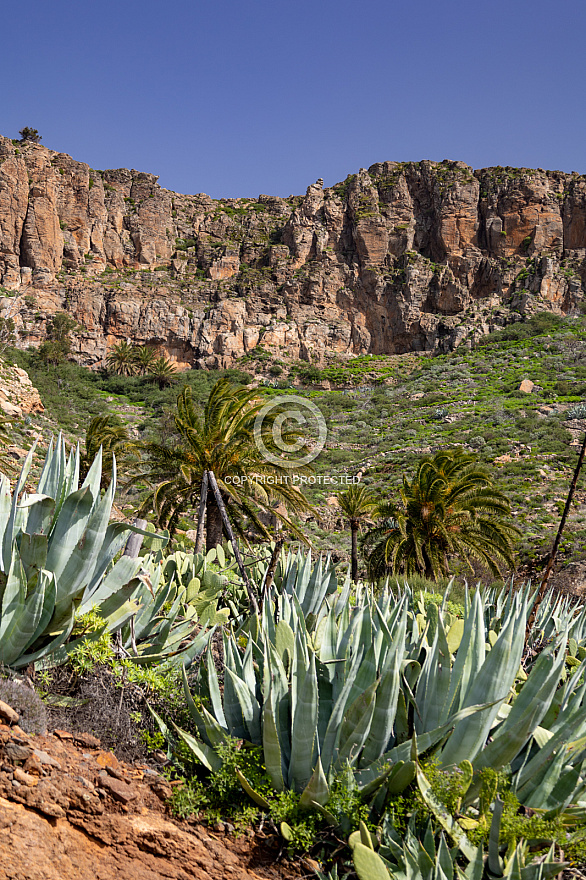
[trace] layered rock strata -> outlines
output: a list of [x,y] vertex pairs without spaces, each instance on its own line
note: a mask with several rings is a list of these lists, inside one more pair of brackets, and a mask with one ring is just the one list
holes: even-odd
[[545,309],[567,314],[580,309],[586,280],[586,176],[539,169],[490,168],[474,171],[462,162],[378,163],[327,189],[319,179],[302,197],[213,200],[204,194],[182,195],[160,188],[154,175],[127,170],[99,171],[40,145],[0,140],[0,310],[13,316],[23,331],[21,345],[37,344],[44,338],[46,317],[59,310],[69,311],[81,325],[74,344],[77,358],[88,365],[101,365],[109,348],[120,339],[159,346],[181,366],[230,366],[260,345],[273,355],[322,363],[332,356],[447,350],[529,312]]

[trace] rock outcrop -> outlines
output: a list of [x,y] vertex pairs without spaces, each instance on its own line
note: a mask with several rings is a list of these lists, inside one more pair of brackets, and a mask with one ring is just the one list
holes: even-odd
[[0,358],[0,415],[19,418],[29,413],[43,412],[44,408],[37,389],[33,385],[27,373],[16,365],[12,366]]
[[551,171],[497,167],[474,171],[462,162],[379,163],[350,176],[342,183],[324,189],[322,180],[308,187],[305,197],[214,200],[205,195],[182,195],[160,188],[154,175],[125,170],[100,171],[37,144],[0,139],[0,309],[10,310],[26,334],[24,344],[36,344],[44,338],[44,318],[65,309],[77,319],[76,355],[84,364],[100,365],[113,342],[123,339],[159,346],[181,366],[228,366],[260,344],[274,355],[322,362],[331,355],[446,350],[532,311],[546,309],[568,314],[580,308],[586,281],[586,176]]
[[211,880],[229,877],[238,880],[291,880],[300,875],[292,864],[274,863],[279,849],[264,851],[245,838],[239,840],[192,823],[174,821],[164,805],[172,790],[167,780],[145,765],[138,767],[120,763],[112,753],[103,750],[94,736],[83,734],[72,735],[60,730],[57,735],[29,736],[17,726],[11,727],[4,711],[0,716],[0,880],[118,880],[121,876],[133,880]]

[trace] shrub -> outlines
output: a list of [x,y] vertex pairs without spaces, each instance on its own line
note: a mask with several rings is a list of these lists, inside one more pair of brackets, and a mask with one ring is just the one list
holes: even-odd
[[4,678],[0,683],[0,699],[16,711],[20,717],[18,724],[25,732],[33,734],[44,734],[47,729],[47,714],[44,704],[34,689],[18,681]]
[[27,140],[39,144],[43,137],[39,134],[38,130],[27,126],[26,126],[18,132],[22,142]]

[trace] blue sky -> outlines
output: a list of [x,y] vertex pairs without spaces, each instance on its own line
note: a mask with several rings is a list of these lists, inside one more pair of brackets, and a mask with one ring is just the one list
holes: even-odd
[[497,164],[586,172],[586,55],[584,48],[586,5],[580,0],[493,2],[363,0],[360,4],[346,0],[272,0],[158,0],[103,0],[95,5],[82,0],[29,0],[25,7],[4,7],[2,27],[0,133],[14,138],[25,124],[40,130],[44,145],[100,168],[130,167],[159,174],[161,185],[185,193],[205,192],[214,197],[300,194],[319,176],[330,186],[360,168],[382,160],[459,159],[477,168]]

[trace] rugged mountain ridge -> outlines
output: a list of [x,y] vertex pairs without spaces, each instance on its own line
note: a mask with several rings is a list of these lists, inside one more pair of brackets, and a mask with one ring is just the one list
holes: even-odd
[[260,344],[273,355],[322,363],[332,356],[447,350],[531,311],[545,308],[569,314],[580,307],[586,283],[586,176],[552,171],[495,167],[474,171],[462,162],[378,163],[327,189],[319,179],[302,197],[214,200],[204,194],[182,195],[160,188],[156,176],[126,169],[100,171],[37,144],[0,139],[0,309],[22,328],[21,344],[36,344],[44,338],[44,320],[55,311],[68,310],[81,325],[74,344],[77,358],[88,365],[102,364],[108,348],[121,338],[160,346],[182,366],[229,366]]

